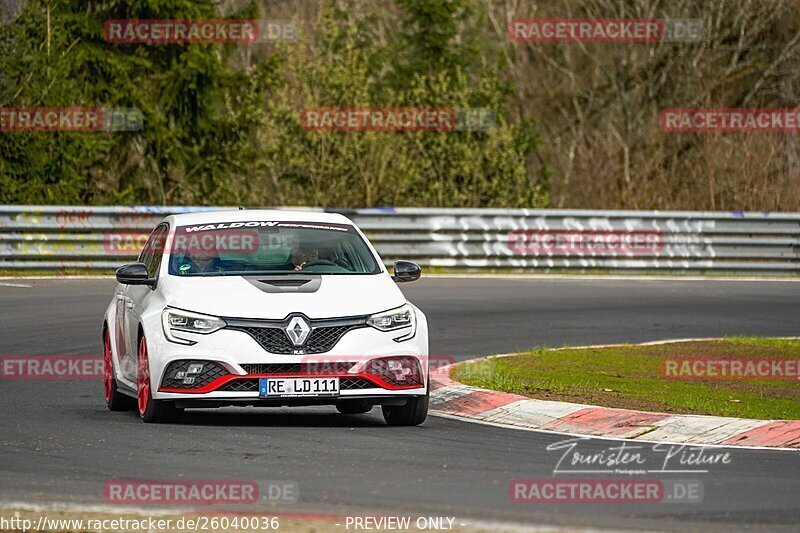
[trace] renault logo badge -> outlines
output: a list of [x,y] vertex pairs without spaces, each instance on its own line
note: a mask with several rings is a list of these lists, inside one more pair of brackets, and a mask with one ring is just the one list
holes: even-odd
[[311,331],[311,327],[303,317],[295,316],[289,322],[285,329],[286,334],[295,346],[302,346],[307,339]]

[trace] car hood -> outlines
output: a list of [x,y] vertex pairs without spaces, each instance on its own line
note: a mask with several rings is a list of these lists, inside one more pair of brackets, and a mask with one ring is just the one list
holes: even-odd
[[[338,275],[302,276],[311,280],[302,290],[289,287],[277,287],[259,280],[276,280],[269,277],[216,276],[183,278],[170,275],[161,285],[168,306],[222,317],[281,319],[292,313],[302,313],[310,318],[328,318],[371,314],[398,307],[406,303],[406,299],[389,275],[383,274],[370,275]],[[281,280],[300,279],[300,276],[282,276]]]

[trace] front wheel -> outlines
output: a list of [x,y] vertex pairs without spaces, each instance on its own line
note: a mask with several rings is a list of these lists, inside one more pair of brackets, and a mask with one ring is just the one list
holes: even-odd
[[142,336],[139,341],[138,353],[137,394],[138,411],[142,420],[148,423],[173,422],[179,421],[183,410],[176,407],[174,402],[154,399],[152,397],[148,355],[145,336]]
[[415,426],[420,424],[425,421],[428,412],[429,398],[429,391],[425,396],[413,397],[409,398],[405,405],[399,406],[386,405],[382,407],[383,416],[387,424],[391,426]]
[[104,396],[107,406],[110,411],[130,411],[133,407],[133,402],[131,398],[119,392],[114,374],[110,337],[109,330],[105,329],[103,338],[104,350]]

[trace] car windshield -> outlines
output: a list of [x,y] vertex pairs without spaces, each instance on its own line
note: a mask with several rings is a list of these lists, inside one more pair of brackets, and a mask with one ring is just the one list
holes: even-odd
[[352,225],[308,222],[268,221],[244,221],[237,222],[209,223],[178,227],[172,240],[169,262],[169,274],[177,276],[274,275],[306,274],[353,275],[375,274],[381,271],[377,261],[364,241]]

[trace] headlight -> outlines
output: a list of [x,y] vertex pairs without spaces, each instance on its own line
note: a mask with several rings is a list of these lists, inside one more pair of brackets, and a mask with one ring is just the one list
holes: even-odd
[[202,334],[209,334],[223,328],[227,325],[225,321],[217,317],[186,311],[166,307],[162,313],[162,324],[165,335],[171,342],[190,345],[196,342],[174,336],[174,332],[186,332]]
[[374,314],[367,319],[367,324],[381,331],[386,331],[399,330],[403,328],[411,328],[401,336],[393,339],[398,342],[413,338],[416,332],[416,316],[414,310],[408,303],[401,307],[380,313]]

